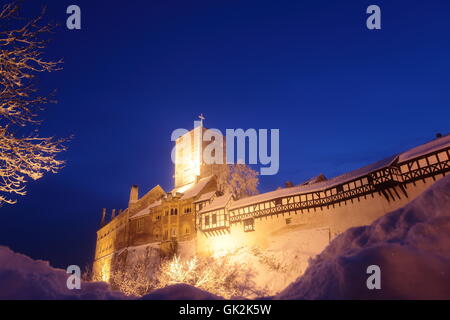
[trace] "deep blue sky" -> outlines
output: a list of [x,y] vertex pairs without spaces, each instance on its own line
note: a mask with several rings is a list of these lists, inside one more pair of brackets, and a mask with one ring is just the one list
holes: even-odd
[[[438,132],[448,133],[450,121],[450,2],[446,0],[412,1],[352,1],[336,0],[280,1],[244,0],[238,1],[156,0],[146,1],[26,0],[27,13],[36,13],[41,5],[48,4],[47,18],[62,24],[47,52],[48,56],[65,58],[64,71],[41,77],[39,85],[43,90],[58,89],[59,104],[48,108],[43,114],[42,134],[75,137],[62,157],[68,165],[59,173],[29,184],[27,196],[19,198],[18,204],[0,207],[0,243],[34,258],[50,260],[53,265],[86,264],[92,257],[101,208],[126,208],[130,185],[138,183],[142,194],[157,183],[169,191],[172,186],[171,131],[177,128],[191,128],[199,112],[206,114],[206,126],[218,128],[280,128],[281,160],[279,175],[261,178],[261,190],[272,190],[288,179],[297,183],[321,172],[330,177],[354,169],[429,140]],[[376,3],[382,8],[382,31],[370,31],[365,27],[366,7]],[[65,30],[66,6],[76,4],[82,8],[82,31]]]

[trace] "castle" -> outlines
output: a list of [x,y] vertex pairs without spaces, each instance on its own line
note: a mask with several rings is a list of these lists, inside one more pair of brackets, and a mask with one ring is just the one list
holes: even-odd
[[186,255],[222,255],[241,247],[251,247],[289,255],[293,264],[306,265],[309,258],[321,252],[334,237],[351,227],[369,224],[379,217],[408,203],[450,170],[450,135],[440,136],[427,143],[367,166],[327,180],[322,174],[299,185],[288,185],[283,189],[235,200],[231,194],[218,192],[217,177],[214,167],[201,162],[199,155],[205,145],[191,143],[205,130],[201,125],[177,139],[175,143],[175,164],[174,189],[168,193],[158,185],[139,198],[138,186],[132,186],[127,210],[112,210],[110,221],[106,221],[106,208],[102,213],[101,227],[98,231],[93,269],[94,279],[109,281],[110,273],[134,251],[146,247],[154,248],[162,256],[178,251]]

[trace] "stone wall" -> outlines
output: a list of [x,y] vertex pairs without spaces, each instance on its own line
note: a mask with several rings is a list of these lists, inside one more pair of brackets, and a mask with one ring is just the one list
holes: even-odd
[[245,232],[242,223],[231,224],[229,231],[198,232],[196,246],[198,255],[219,255],[232,254],[241,250],[259,250],[264,253],[278,257],[279,263],[298,266],[297,271],[304,271],[310,258],[321,252],[334,237],[351,227],[367,225],[387,213],[405,205],[434,183],[433,177],[405,185],[408,197],[398,190],[399,198],[389,201],[380,193],[376,192],[362,197],[337,203],[331,206],[300,211],[300,210],[255,219],[255,231]]

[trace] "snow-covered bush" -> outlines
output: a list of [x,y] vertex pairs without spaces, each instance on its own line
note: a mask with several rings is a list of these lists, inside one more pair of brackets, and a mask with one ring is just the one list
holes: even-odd
[[229,255],[218,258],[208,257],[186,259],[182,259],[178,256],[164,260],[158,265],[140,262],[121,270],[117,270],[111,273],[110,282],[113,288],[119,290],[127,295],[140,296],[148,294],[157,289],[176,284],[184,283],[210,292],[216,295],[227,298],[236,297],[243,297],[247,298],[261,296],[267,293],[265,290],[258,287],[254,280],[254,271],[247,264],[234,262]]

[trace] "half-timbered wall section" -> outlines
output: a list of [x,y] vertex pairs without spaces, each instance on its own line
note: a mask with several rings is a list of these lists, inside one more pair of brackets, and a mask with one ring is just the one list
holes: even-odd
[[430,177],[434,179],[438,176],[447,174],[450,169],[450,136],[446,136],[419,147],[410,150],[402,154],[391,157],[371,165],[329,180],[309,185],[298,186],[275,191],[240,200],[231,204],[227,213],[226,208],[217,209],[213,212],[203,214],[201,230],[206,232],[219,228],[224,228],[235,223],[243,223],[245,231],[251,231],[249,220],[289,212],[302,213],[306,211],[332,207],[337,204],[358,201],[362,198],[373,197],[376,192],[388,201],[394,201],[403,197],[408,197],[408,184],[425,179]]
[[232,198],[231,194],[227,194],[215,197],[212,201],[204,206],[198,213],[198,221],[199,229],[205,231],[216,231],[228,228],[230,224],[228,208]]
[[219,209],[214,211],[206,213],[202,215],[202,222],[201,229],[204,230],[215,230],[229,227],[228,213],[224,210],[226,209]]

